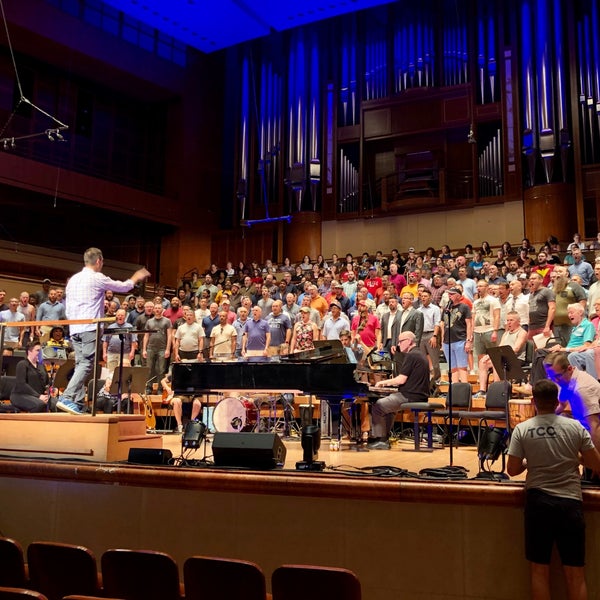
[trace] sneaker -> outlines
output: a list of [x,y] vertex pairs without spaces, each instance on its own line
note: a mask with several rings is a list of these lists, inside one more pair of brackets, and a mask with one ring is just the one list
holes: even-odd
[[183,433],[183,425],[177,425],[176,432],[179,433]]
[[479,390],[478,392],[473,395],[473,398],[479,399],[481,398],[485,398],[486,396],[486,392],[482,390]]
[[84,409],[77,404],[71,401],[66,400],[62,400],[57,402],[56,407],[59,410],[75,415],[80,415],[84,414]]
[[389,442],[385,440],[381,440],[367,444],[367,448],[370,450],[390,450],[391,447]]

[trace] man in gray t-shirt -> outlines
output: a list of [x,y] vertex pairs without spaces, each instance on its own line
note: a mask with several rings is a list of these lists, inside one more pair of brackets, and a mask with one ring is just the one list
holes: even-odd
[[168,366],[167,362],[170,355],[171,341],[171,331],[172,326],[171,321],[167,318],[162,316],[164,310],[161,303],[154,304],[154,317],[147,321],[145,329],[152,332],[144,336],[142,356],[146,361],[147,366],[150,367],[149,380],[146,390],[148,394],[152,388],[152,383],[159,383],[167,371]]
[[558,387],[554,382],[546,379],[537,382],[532,390],[538,416],[518,424],[513,431],[508,454],[507,470],[509,475],[514,476],[526,471],[525,536],[525,555],[530,564],[532,598],[550,598],[550,561],[553,547],[556,543],[565,573],[569,598],[587,598],[584,570],[585,558],[585,526],[582,508],[582,497],[579,468],[580,454],[585,464],[596,472],[600,471],[600,455],[594,446],[590,435],[578,421],[554,414],[558,406]]

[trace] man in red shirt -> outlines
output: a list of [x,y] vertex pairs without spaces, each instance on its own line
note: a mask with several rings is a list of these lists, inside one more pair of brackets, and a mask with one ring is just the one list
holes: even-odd
[[376,267],[372,266],[369,269],[367,279],[366,277],[364,283],[372,297],[375,298],[377,294],[377,290],[382,287],[382,279],[377,276],[377,271]]

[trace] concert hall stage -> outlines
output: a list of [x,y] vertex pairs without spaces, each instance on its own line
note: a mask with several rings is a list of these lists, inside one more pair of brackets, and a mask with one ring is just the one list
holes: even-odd
[[[319,457],[329,466],[354,465],[356,475],[329,470],[324,473],[296,472],[293,465],[301,456],[299,441],[286,442],[288,453],[284,470],[252,471],[198,467],[135,466],[121,462],[100,463],[88,461],[0,458],[1,533],[27,543],[42,539],[84,544],[98,555],[110,547],[148,548],[170,552],[181,566],[186,557],[197,554],[242,558],[258,562],[268,577],[282,563],[306,563],[347,567],[358,573],[365,600],[413,599],[450,600],[504,600],[528,597],[528,570],[523,554],[522,504],[524,491],[521,482],[431,481],[392,476],[392,469],[383,469],[380,477],[366,475],[355,467],[381,465],[417,471],[424,466],[445,466],[448,462],[448,448],[422,454],[403,452],[404,442],[387,451],[357,452],[351,449],[330,453],[326,441]],[[600,557],[600,492],[589,488],[584,491],[588,526],[588,564],[595,565]],[[472,477],[477,471],[474,447],[457,449],[454,462],[468,467]],[[591,598],[600,596],[600,572],[590,567],[587,574]],[[181,448],[179,435],[163,436],[163,446],[178,456]],[[564,598],[564,589],[558,575],[555,598]],[[203,458],[201,447],[192,458]]]

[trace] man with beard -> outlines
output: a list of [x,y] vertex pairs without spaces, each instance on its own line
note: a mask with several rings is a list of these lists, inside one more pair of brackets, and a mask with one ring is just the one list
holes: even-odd
[[585,309],[587,302],[587,296],[584,289],[577,282],[569,281],[568,270],[562,265],[555,267],[552,273],[552,291],[555,296],[555,312],[553,322],[553,335],[561,341],[562,345],[566,345],[570,337],[573,326],[568,315],[568,305],[578,302]]

